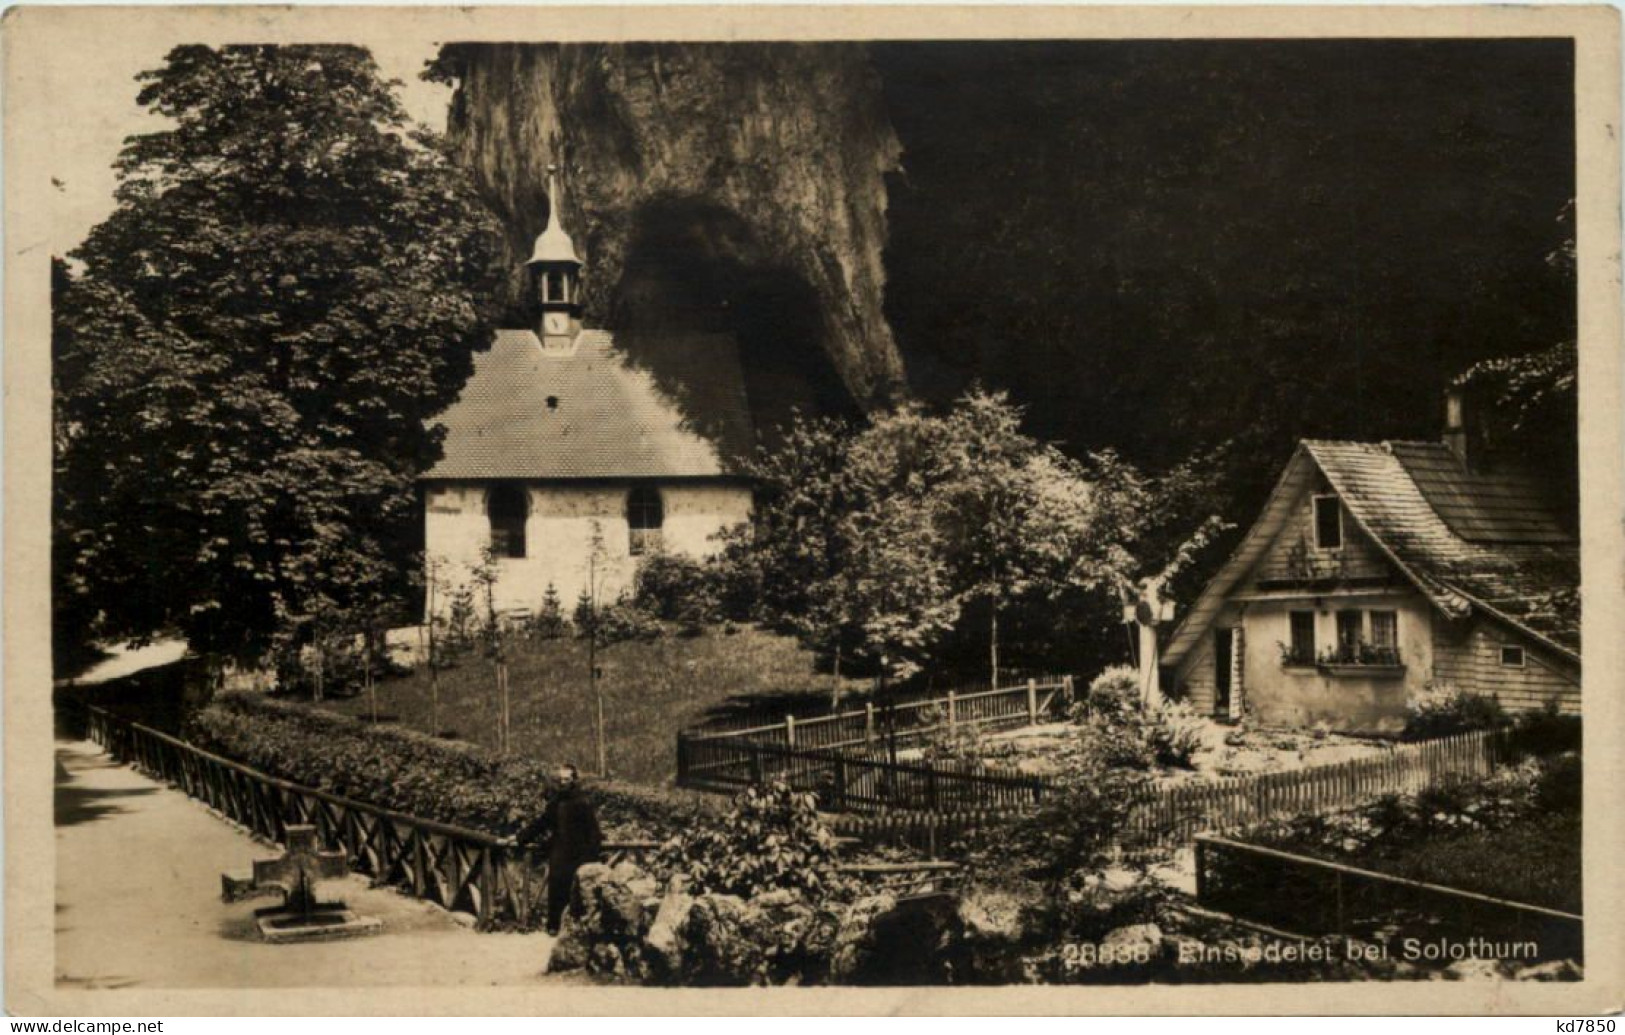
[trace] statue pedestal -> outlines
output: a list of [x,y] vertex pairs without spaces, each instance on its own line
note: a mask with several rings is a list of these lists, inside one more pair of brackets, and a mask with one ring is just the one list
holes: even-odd
[[315,889],[319,880],[341,877],[349,871],[344,853],[321,849],[314,826],[292,825],[285,828],[286,848],[282,857],[254,862],[251,875],[222,874],[222,897],[227,903],[267,893],[279,893],[285,898],[281,905],[255,910],[256,925],[264,942],[285,943],[339,939],[376,933],[382,929],[382,920],[358,915],[339,901],[320,902]]
[[382,921],[376,918],[359,916],[340,902],[315,904],[309,913],[277,907],[255,911],[257,926],[263,941],[274,944],[344,939],[378,933],[382,928]]

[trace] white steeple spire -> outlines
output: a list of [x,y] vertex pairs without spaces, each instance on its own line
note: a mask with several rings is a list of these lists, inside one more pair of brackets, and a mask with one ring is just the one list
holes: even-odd
[[549,221],[543,232],[535,239],[532,255],[527,264],[565,262],[580,266],[581,262],[576,253],[571,239],[562,226],[562,195],[558,186],[557,167],[550,164],[548,168],[548,194],[550,209]]

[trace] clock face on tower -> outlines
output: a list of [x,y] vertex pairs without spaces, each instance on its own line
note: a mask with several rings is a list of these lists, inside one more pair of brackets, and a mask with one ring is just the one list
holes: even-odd
[[544,329],[547,334],[567,334],[569,330],[569,319],[566,313],[551,312],[544,315]]

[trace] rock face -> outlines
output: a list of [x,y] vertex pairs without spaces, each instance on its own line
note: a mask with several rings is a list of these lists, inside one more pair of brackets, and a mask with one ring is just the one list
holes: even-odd
[[[513,267],[523,262],[549,211],[545,169],[554,162],[562,168],[563,221],[586,263],[586,320],[635,339],[640,328],[731,329],[739,340],[754,408],[808,402],[827,411],[842,402],[867,407],[896,397],[904,380],[902,362],[883,311],[886,173],[899,170],[900,147],[882,102],[880,83],[861,44],[786,44],[743,48],[716,44],[455,44],[443,50],[436,69],[457,86],[447,127],[454,150],[506,227]],[[510,302],[517,307],[523,299],[522,277],[513,277]]]
[[835,903],[814,904],[792,890],[769,891],[748,899],[721,893],[694,893],[683,876],[677,877],[658,895],[654,878],[633,865],[581,867],[571,905],[549,963],[549,971],[583,970],[604,979],[662,985],[715,986],[824,983],[877,984],[945,983],[971,961],[964,951],[965,926],[947,895],[899,902],[889,894],[875,895],[845,906]]

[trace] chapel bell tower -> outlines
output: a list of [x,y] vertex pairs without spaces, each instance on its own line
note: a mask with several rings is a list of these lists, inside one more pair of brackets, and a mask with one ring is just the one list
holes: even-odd
[[568,235],[562,227],[562,207],[555,166],[548,167],[548,191],[550,214],[548,225],[535,241],[532,255],[527,264],[533,301],[539,316],[537,330],[544,352],[571,352],[581,327],[580,278],[582,264]]

